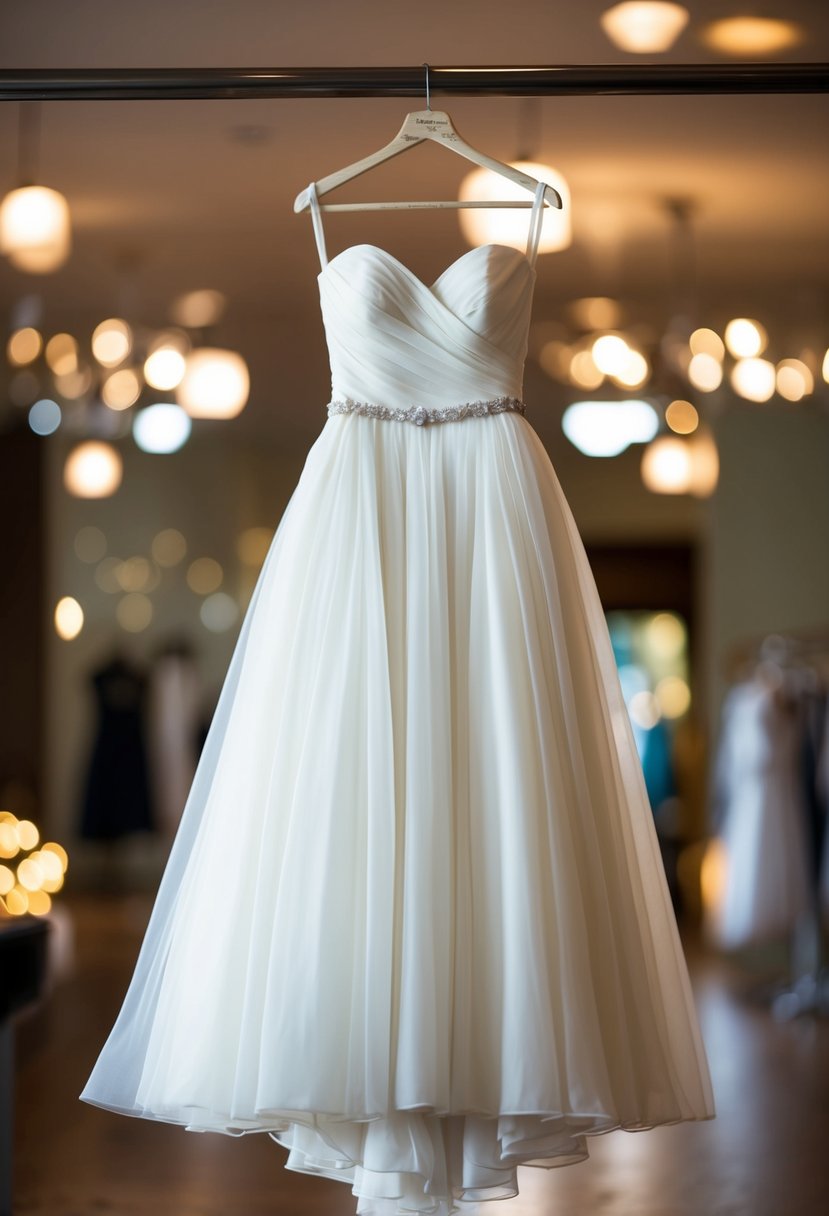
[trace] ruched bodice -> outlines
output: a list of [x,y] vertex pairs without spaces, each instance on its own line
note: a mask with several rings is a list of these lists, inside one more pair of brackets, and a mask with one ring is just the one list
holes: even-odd
[[332,378],[332,397],[369,401],[392,407],[418,406],[441,407],[480,398],[521,397],[535,272],[527,256],[515,247],[493,244],[474,247],[455,261],[429,287],[389,252],[368,243],[346,248],[323,267],[318,279]]

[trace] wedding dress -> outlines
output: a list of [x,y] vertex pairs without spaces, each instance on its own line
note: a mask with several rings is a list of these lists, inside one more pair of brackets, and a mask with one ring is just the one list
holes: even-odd
[[517,1165],[562,1166],[585,1159],[589,1134],[715,1117],[711,1081],[636,748],[595,583],[556,474],[521,400],[544,188],[535,194],[526,251],[493,243],[471,248],[428,285],[382,247],[358,243],[328,260],[314,183],[309,198],[322,267],[318,281],[332,374],[332,402],[275,534],[252,595],[123,1007],[80,1098],[115,1111],[233,1135],[265,1131],[289,1150],[286,1166],[350,1183],[361,1213],[454,1213],[466,1202],[507,1198],[518,1193]]

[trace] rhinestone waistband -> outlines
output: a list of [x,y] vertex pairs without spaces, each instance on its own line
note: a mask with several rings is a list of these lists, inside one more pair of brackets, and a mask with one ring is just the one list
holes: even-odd
[[430,408],[421,406],[390,407],[368,402],[355,401],[349,398],[330,401],[327,408],[329,417],[337,414],[356,413],[384,420],[409,422],[419,426],[427,424],[462,420],[468,417],[479,417],[509,411],[525,414],[525,403],[518,398],[508,397],[498,397],[493,399],[473,401],[451,406]]

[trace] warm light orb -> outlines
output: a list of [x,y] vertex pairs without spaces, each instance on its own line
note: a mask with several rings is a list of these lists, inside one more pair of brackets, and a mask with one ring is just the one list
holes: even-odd
[[796,402],[814,392],[814,378],[810,369],[805,363],[797,359],[784,359],[777,364],[776,373],[776,389],[780,396],[789,401]]
[[146,590],[152,581],[152,569],[149,561],[145,556],[137,555],[120,562],[114,573],[115,578],[120,588],[125,591],[137,591]]
[[66,198],[57,191],[43,186],[25,186],[7,193],[0,206],[0,250],[16,268],[28,273],[41,274],[50,273],[63,265],[69,256],[71,245],[71,229],[69,208]]
[[726,345],[730,353],[736,358],[748,358],[758,355],[765,349],[767,342],[767,334],[763,327],[756,321],[746,318],[735,318],[726,325],[724,336]]
[[30,858],[25,858],[17,865],[17,880],[20,885],[30,892],[39,890],[45,875],[34,859]]
[[184,376],[186,368],[186,362],[184,354],[173,346],[163,346],[153,351],[147,358],[144,364],[144,377],[148,384],[161,391],[170,391],[179,385]]
[[249,393],[249,375],[247,366],[241,355],[234,351],[203,347],[195,349],[187,356],[185,373],[177,389],[177,402],[190,416],[200,418],[227,419],[237,416],[245,406]]
[[624,366],[629,350],[627,342],[619,334],[604,334],[594,340],[590,349],[593,361],[598,369],[606,375],[616,375]]
[[592,457],[609,457],[617,455],[633,443],[647,442],[657,433],[658,419],[655,409],[648,403],[640,400],[614,401],[583,401],[574,403],[567,407],[562,418],[562,429],[569,440],[580,452]]
[[641,474],[644,485],[654,493],[665,493],[680,494],[689,492],[692,478],[692,459],[689,443],[674,436],[663,435],[655,439],[643,452],[641,467]]
[[141,393],[141,384],[138,374],[131,368],[123,368],[112,373],[104,382],[101,388],[101,396],[105,404],[110,408],[119,412],[128,409],[137,401]]
[[721,362],[725,354],[725,346],[719,335],[709,328],[702,327],[695,330],[689,338],[689,345],[692,355],[706,354]]
[[712,355],[708,353],[702,352],[692,357],[688,366],[687,374],[690,383],[700,391],[709,392],[716,390],[721,385],[723,374],[721,363]]
[[185,444],[191,434],[192,424],[190,417],[179,405],[172,403],[157,403],[140,410],[133,419],[133,437],[138,447],[147,453],[165,454],[177,451]]
[[[463,235],[471,247],[494,244],[526,250],[529,232],[529,211],[519,208],[467,208],[459,210],[459,221]],[[569,187],[562,175],[550,166],[530,161],[513,161],[511,166],[553,187],[562,198],[562,209],[544,205],[541,233],[538,245],[539,255],[568,248],[572,241],[572,229]],[[528,189],[486,168],[477,168],[465,176],[459,188],[459,201],[533,201]]]
[[132,348],[132,333],[128,323],[118,318],[111,318],[102,322],[95,328],[92,338],[92,351],[95,358],[103,367],[114,367],[121,363],[129,354]]
[[791,48],[803,40],[804,34],[802,28],[793,22],[774,18],[747,15],[724,18],[713,22],[701,30],[701,38],[709,47],[724,54],[751,57],[768,54]]
[[699,414],[693,404],[685,400],[678,399],[671,402],[666,409],[665,418],[670,429],[679,434],[690,434],[699,426]]
[[573,353],[570,359],[568,373],[569,378],[572,383],[583,389],[594,389],[599,387],[605,378],[603,373],[595,364],[590,349],[582,349]]
[[81,605],[72,596],[64,596],[58,602],[54,611],[54,623],[56,632],[62,640],[73,640],[80,633],[84,623],[84,614]]
[[173,567],[182,561],[187,551],[187,544],[184,535],[178,530],[174,528],[168,528],[160,531],[153,538],[151,545],[151,553],[154,560],[162,567]]
[[78,368],[78,345],[73,336],[67,333],[57,333],[46,344],[45,355],[47,363],[55,375],[66,375],[76,372]]
[[207,595],[217,590],[220,586],[224,578],[223,569],[217,560],[207,557],[203,557],[194,560],[189,566],[187,572],[187,581],[191,590],[201,595]]
[[691,694],[689,686],[685,680],[677,676],[667,676],[657,682],[654,692],[662,715],[669,719],[677,719],[688,711],[691,701]]
[[202,329],[216,324],[221,319],[227,304],[226,298],[221,292],[211,289],[199,289],[184,294],[176,299],[171,308],[171,317],[175,323],[186,328]]
[[32,327],[24,327],[13,332],[8,340],[6,350],[8,361],[15,366],[24,366],[34,361],[39,355],[43,345],[43,339],[38,330]]
[[584,297],[570,302],[566,308],[574,326],[579,329],[587,331],[592,330],[610,330],[619,326],[622,318],[622,310],[618,301],[609,297]]
[[116,606],[116,617],[119,624],[125,631],[135,633],[141,632],[149,626],[153,615],[153,605],[148,596],[140,592],[129,592],[120,599]]
[[731,371],[730,380],[732,387],[736,393],[745,399],[758,403],[768,401],[774,393],[776,385],[776,370],[774,364],[766,360],[758,358],[742,358],[737,361]]
[[688,10],[681,5],[663,0],[625,0],[604,12],[600,17],[600,23],[606,35],[618,47],[626,52],[643,54],[664,52],[674,44],[689,20]]
[[648,378],[650,370],[648,362],[644,355],[633,348],[629,348],[619,370],[613,374],[613,378],[620,386],[631,389],[641,387]]
[[123,472],[122,458],[113,446],[102,441],[90,440],[79,444],[69,453],[64,468],[64,487],[74,496],[84,498],[102,498],[113,494],[121,483]]
[[663,612],[655,615],[646,625],[647,643],[654,656],[664,661],[674,660],[681,654],[686,642],[687,632],[684,624],[681,619],[672,613]]
[[56,386],[61,396],[71,400],[75,400],[85,395],[90,389],[92,385],[92,374],[90,366],[79,366],[77,371],[56,375]]

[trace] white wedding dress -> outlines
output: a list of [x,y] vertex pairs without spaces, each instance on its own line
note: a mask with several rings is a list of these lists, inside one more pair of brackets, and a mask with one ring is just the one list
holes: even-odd
[[524,414],[521,399],[543,194],[536,192],[526,252],[494,243],[470,249],[428,286],[393,256],[372,244],[353,245],[327,261],[314,183],[308,194],[323,267],[318,279],[332,371],[332,402],[272,542],[248,607],[125,1001],[80,1098],[118,1112],[231,1135],[266,1131],[289,1150],[288,1167],[347,1181],[362,1213],[450,1213],[466,1202],[515,1196],[518,1165],[561,1166],[585,1159],[589,1134],[715,1117],[710,1076],[641,770],[599,598],[576,526],[546,451]]

